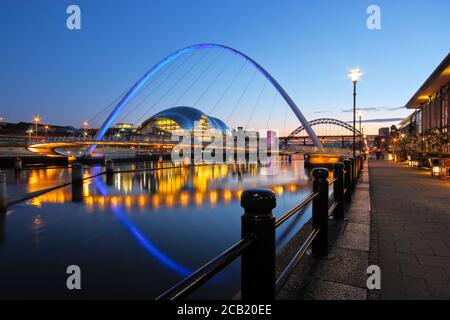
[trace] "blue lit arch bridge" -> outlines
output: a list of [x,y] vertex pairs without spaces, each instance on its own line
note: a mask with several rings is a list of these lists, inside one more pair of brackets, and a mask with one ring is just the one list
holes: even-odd
[[[301,135],[308,139],[308,146],[316,148],[323,148],[322,141],[311,127],[319,124],[315,122],[308,123],[297,105],[273,76],[254,60],[245,54],[233,48],[216,44],[197,44],[179,50],[166,57],[151,68],[134,84],[90,118],[84,128],[84,136],[78,138],[42,139],[38,141],[30,140],[29,150],[43,154],[82,157],[104,155],[106,150],[113,152],[122,148],[138,153],[142,152],[163,153],[173,147],[173,142],[169,141],[168,131],[161,130],[162,125],[176,129],[180,123],[189,124],[187,129],[196,130],[191,123],[197,120],[207,127],[218,127],[227,132],[231,129],[241,128],[248,131],[276,130],[279,136],[288,137],[284,141],[292,142]],[[180,108],[189,108],[196,111],[165,118],[157,117],[166,111]],[[342,128],[347,130],[349,126],[329,118]],[[289,123],[297,123],[300,128],[289,127]],[[197,118],[191,116],[198,113]]]

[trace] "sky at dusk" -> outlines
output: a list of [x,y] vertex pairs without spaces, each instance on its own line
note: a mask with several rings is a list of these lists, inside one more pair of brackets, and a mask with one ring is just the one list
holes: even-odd
[[[92,118],[130,88],[147,70],[174,51],[196,43],[218,43],[238,49],[251,57],[265,68],[284,88],[300,108],[308,120],[327,117],[348,121],[352,119],[352,85],[345,73],[358,66],[364,74],[358,86],[358,107],[362,109],[364,120],[402,118],[413,111],[401,109],[450,50],[450,0],[399,0],[377,1],[354,0],[336,1],[256,1],[251,0],[131,1],[76,1],[52,0],[40,1],[2,0],[0,4],[0,115],[7,122],[31,121],[34,114],[39,114],[46,123],[78,126]],[[125,113],[117,118],[137,124],[149,105],[157,105],[149,114],[176,105],[192,105],[222,119],[232,126],[264,127],[270,121],[287,133],[299,125],[298,121],[261,75],[254,76],[251,66],[245,65],[228,91],[223,93],[243,63],[223,52],[209,50],[181,58],[150,82],[134,103],[143,109],[143,114]],[[81,30],[68,30],[66,26],[66,9],[71,3],[81,7]],[[373,3],[381,8],[381,30],[368,30],[366,8]],[[364,123],[365,132],[375,133],[377,128],[399,122],[393,121]],[[173,70],[178,72],[172,79],[164,80]],[[206,90],[218,74],[219,80]],[[152,95],[146,101],[146,89]]]

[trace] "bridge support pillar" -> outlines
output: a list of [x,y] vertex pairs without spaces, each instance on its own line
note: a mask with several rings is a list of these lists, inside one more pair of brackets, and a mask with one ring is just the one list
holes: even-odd
[[0,212],[2,212],[6,211],[7,205],[7,201],[6,182],[6,174],[2,172],[0,172]]
[[15,171],[19,171],[22,170],[22,161],[21,159],[17,157],[14,161],[14,167]]
[[83,168],[81,164],[79,163],[73,163],[72,166],[72,185],[73,187],[77,187],[82,186],[83,182]]
[[106,172],[107,175],[113,175],[114,173],[114,162],[113,160],[108,158],[108,159],[105,160],[105,164]]
[[249,248],[243,252],[241,260],[241,296],[242,300],[273,300],[275,297],[275,283],[276,279],[275,270],[275,218],[271,210],[276,207],[276,195],[272,190],[258,188],[244,191],[241,196],[241,205],[245,210],[241,220],[242,238],[253,237],[253,242]]

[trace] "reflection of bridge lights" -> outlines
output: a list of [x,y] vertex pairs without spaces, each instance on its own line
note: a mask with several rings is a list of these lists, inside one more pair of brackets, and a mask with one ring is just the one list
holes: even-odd
[[187,206],[189,202],[189,195],[185,192],[183,192],[180,196],[180,202],[183,207]]
[[156,195],[152,197],[152,203],[153,207],[157,209],[158,207],[159,209],[160,203],[160,199],[158,195]]
[[40,198],[34,198],[31,200],[31,204],[34,206],[41,208],[42,206],[42,204]]
[[209,197],[211,204],[215,204],[217,201],[217,192],[215,191],[211,191],[209,195]]
[[199,192],[198,191],[195,195],[195,202],[197,206],[200,206],[203,202],[203,194]]
[[174,203],[174,199],[173,195],[170,194],[166,196],[166,203],[168,207],[172,207]]
[[139,206],[141,207],[145,207],[146,203],[146,197],[144,195],[140,195],[138,199]]
[[225,190],[223,194],[223,199],[224,197],[225,202],[230,202],[232,197],[232,194],[230,190]]
[[128,194],[125,198],[125,205],[127,208],[131,208],[132,206],[132,199]]
[[285,189],[281,186],[277,186],[273,187],[273,188],[275,192],[276,193],[281,196],[283,194],[284,190]]
[[38,215],[34,218],[33,223],[34,225],[38,226],[42,224],[42,220],[40,215]]

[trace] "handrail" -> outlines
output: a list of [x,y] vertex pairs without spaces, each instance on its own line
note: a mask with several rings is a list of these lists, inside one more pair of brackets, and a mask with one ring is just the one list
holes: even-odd
[[[350,199],[343,199],[344,195],[350,194],[352,190],[351,184],[357,181],[354,173],[350,175],[350,180],[346,181],[346,174],[351,173],[353,169],[343,170],[342,165],[335,170],[335,178],[326,182],[327,171],[318,171],[317,175],[314,175],[315,179],[313,190],[307,197],[296,206],[276,219],[271,226],[267,219],[264,228],[247,228],[252,224],[248,224],[242,239],[231,247],[198,269],[193,273],[156,298],[156,300],[174,300],[181,299],[187,296],[227,266],[242,254],[247,261],[252,261],[253,265],[247,263],[242,272],[246,280],[242,280],[242,296],[265,297],[275,297],[283,287],[297,265],[311,246],[315,256],[327,255],[328,245],[323,246],[328,242],[327,230],[328,226],[328,217],[334,215],[336,219],[343,219],[343,202]],[[263,270],[261,274],[270,280],[272,271],[275,277],[275,244],[271,238],[270,232],[274,232],[278,227],[307,206],[311,202],[313,202],[313,228],[298,250],[274,283],[266,281],[258,282],[260,278],[255,278],[255,266],[264,266],[265,261],[269,269]],[[248,249],[255,250],[264,256],[261,250],[268,250],[272,246],[273,254],[268,255],[268,260],[254,261],[254,251],[251,256],[246,256]],[[334,183],[333,201],[330,206],[328,187]],[[252,288],[253,292],[248,292],[249,284],[253,287],[255,283],[259,283],[258,288]],[[357,164],[355,168],[359,174],[361,168],[360,164],[352,161]],[[266,226],[271,230],[261,232]],[[263,192],[260,190],[252,190],[251,192]],[[269,197],[271,191],[265,191]],[[254,241],[256,248],[251,247]],[[269,215],[273,214],[270,207]],[[342,212],[337,215],[336,211]],[[320,219],[315,222],[315,218]],[[263,212],[263,216],[267,213]]]
[[328,211],[328,215],[331,216],[333,215],[334,211],[336,208],[338,204],[338,202],[336,201],[334,201],[331,206],[330,206]]
[[282,224],[296,213],[308,205],[314,198],[318,196],[318,192],[312,192],[300,203],[295,207],[284,214],[276,220],[275,224],[275,228],[279,227]]
[[225,251],[221,253],[221,254],[202,266],[189,276],[166,291],[156,298],[156,300],[174,300],[181,299],[187,296],[200,286],[227,266],[238,257],[250,246],[255,239],[254,237],[250,237],[241,240]]
[[337,180],[338,182],[338,178],[335,178],[329,181],[329,185],[331,185],[335,183]]
[[311,245],[313,241],[319,232],[319,229],[314,229],[308,236],[287,266],[280,275],[276,281],[276,294],[278,294],[295,268],[298,264]]

